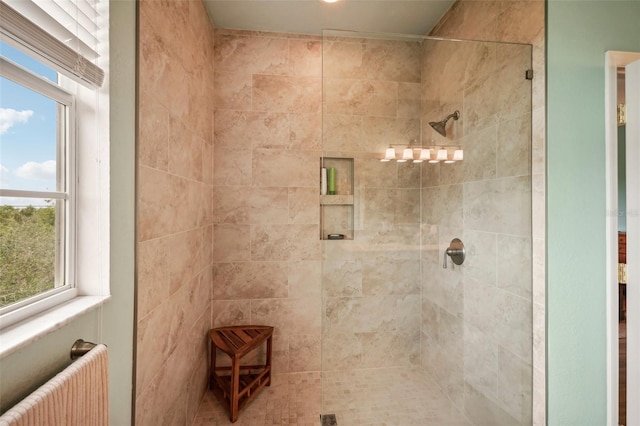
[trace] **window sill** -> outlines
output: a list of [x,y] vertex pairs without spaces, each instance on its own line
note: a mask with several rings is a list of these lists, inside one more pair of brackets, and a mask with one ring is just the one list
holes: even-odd
[[40,339],[42,337],[66,325],[75,319],[92,310],[97,308],[110,299],[110,296],[79,296],[67,302],[8,327],[0,331],[0,360]]

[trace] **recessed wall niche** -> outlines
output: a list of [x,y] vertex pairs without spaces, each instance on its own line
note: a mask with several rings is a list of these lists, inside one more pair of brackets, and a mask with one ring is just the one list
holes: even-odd
[[[338,240],[343,239],[353,240],[354,236],[354,158],[349,158],[323,157],[320,162],[320,182],[321,190],[320,203],[321,229],[320,239]],[[323,169],[326,169],[327,175],[327,193],[323,194]],[[334,180],[334,190],[331,189],[331,181]],[[330,178],[331,170],[333,170],[334,178]]]

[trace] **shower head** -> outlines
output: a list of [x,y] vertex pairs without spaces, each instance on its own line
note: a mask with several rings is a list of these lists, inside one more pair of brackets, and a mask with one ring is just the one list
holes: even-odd
[[446,124],[449,119],[453,118],[454,120],[458,120],[460,116],[460,112],[456,110],[455,112],[449,115],[444,119],[442,121],[436,122],[430,122],[429,125],[441,135],[446,137]]

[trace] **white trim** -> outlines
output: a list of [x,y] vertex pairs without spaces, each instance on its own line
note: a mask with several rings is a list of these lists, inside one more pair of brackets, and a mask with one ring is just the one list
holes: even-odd
[[18,84],[28,88],[67,106],[71,106],[74,102],[74,98],[72,94],[62,88],[58,85],[43,77],[35,74],[31,71],[3,57],[0,57],[0,65],[2,68],[2,76]]
[[640,398],[640,366],[637,361],[640,355],[640,297],[638,283],[640,275],[640,263],[636,260],[640,258],[640,203],[640,169],[639,165],[640,153],[640,58],[627,66],[625,79],[627,119],[626,130],[626,184],[627,206],[627,259],[631,260],[627,265],[627,288],[626,297],[628,310],[627,317],[627,396],[626,425],[640,425],[640,405],[636,403]]
[[32,198],[39,198],[67,200],[69,196],[65,193],[60,192],[38,191],[21,190],[1,189],[0,187],[0,196],[5,197]]
[[75,189],[76,171],[75,150],[76,137],[75,116],[75,96],[58,85],[5,58],[0,57],[1,75],[17,84],[57,103],[56,126],[57,131],[56,140],[56,184],[58,191],[41,191],[0,189],[0,196],[7,197],[40,198],[62,200],[56,203],[56,236],[62,235],[63,239],[56,237],[55,254],[55,272],[53,288],[0,308],[0,330],[56,305],[70,300],[78,294],[74,268],[76,255],[75,204]]
[[54,308],[33,316],[28,319],[0,331],[0,337],[2,344],[0,347],[0,360],[38,340],[53,331],[61,328],[80,316],[100,306],[110,299],[110,296],[85,296],[83,297],[76,297],[66,303],[59,305]]
[[618,385],[619,381],[618,350],[618,275],[617,271],[618,257],[618,190],[617,122],[617,68],[626,65],[634,60],[640,59],[640,53],[609,51],[605,55],[605,137],[606,213],[606,298],[607,360],[607,425],[614,426],[618,425]]
[[[39,313],[52,308],[60,304],[72,299],[77,296],[77,289],[66,285],[61,287],[52,289],[35,295],[4,307],[0,309],[0,330],[27,319]],[[4,334],[2,347],[4,348]]]

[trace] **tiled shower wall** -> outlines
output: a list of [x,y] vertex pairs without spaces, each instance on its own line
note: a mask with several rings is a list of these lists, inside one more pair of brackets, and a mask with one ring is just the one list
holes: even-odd
[[214,197],[216,201],[213,212],[214,230],[212,313],[214,326],[254,323],[274,326],[273,351],[274,372],[320,371],[321,323],[320,273],[321,253],[319,234],[319,160],[321,149],[322,92],[321,71],[322,48],[320,37],[217,30],[215,41],[215,70]]
[[323,371],[398,366],[419,365],[420,295],[419,237],[420,233],[420,166],[414,163],[379,162],[389,144],[406,145],[420,142],[420,114],[421,46],[419,41],[398,41],[363,38],[357,34],[352,38],[342,35],[324,37],[323,70],[325,109],[323,126],[324,156],[354,158],[354,240],[337,241],[325,240],[323,246]]
[[486,1],[458,0],[431,32],[431,36],[476,40],[528,43],[533,45],[533,61],[534,79],[532,83],[532,130],[531,149],[532,207],[532,260],[533,279],[532,283],[533,321],[533,425],[546,425],[545,416],[545,249],[545,184],[544,180],[545,166],[545,103],[544,0],[506,1]]
[[213,30],[202,3],[194,1],[157,2],[144,0],[139,2],[139,70],[137,184],[137,337],[135,398],[136,425],[189,424],[196,412],[206,388],[207,368],[207,346],[206,333],[210,326],[211,316],[210,298],[212,277],[211,270],[213,238],[212,210],[213,156]]
[[[215,48],[216,72],[215,109],[214,242],[213,325],[260,323],[275,325],[274,348],[274,371],[291,372],[417,364],[419,360],[419,254],[419,168],[408,164],[398,169],[396,162],[385,165],[377,160],[391,140],[402,144],[420,137],[419,110],[420,49],[417,43],[330,43],[325,46],[326,110],[323,148],[322,95],[322,39],[306,36],[217,30]],[[355,241],[320,241],[319,168],[321,155],[355,158]],[[322,307],[321,278],[324,282],[326,305]]]
[[[423,138],[464,147],[465,157],[462,163],[429,165],[423,167],[423,224],[424,230],[422,363],[457,406],[478,424],[514,425],[531,423],[532,351],[531,252],[531,188],[530,165],[531,82],[525,79],[525,71],[531,66],[531,46],[426,40],[424,44],[423,102],[423,122],[436,121],[455,110],[461,111],[460,119],[449,124],[446,140],[428,127],[423,127]],[[444,251],[455,236],[464,241],[467,257],[463,266],[456,268],[449,259],[447,270],[442,267]]]

